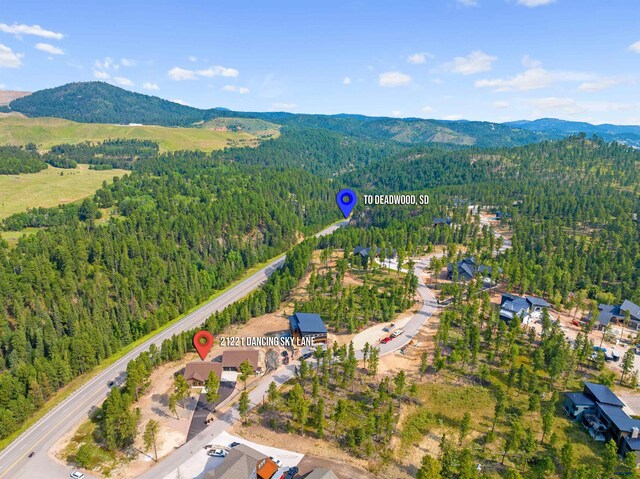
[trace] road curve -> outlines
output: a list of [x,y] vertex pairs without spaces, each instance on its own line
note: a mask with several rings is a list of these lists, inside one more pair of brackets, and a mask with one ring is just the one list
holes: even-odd
[[[72,469],[61,465],[49,457],[48,452],[60,437],[74,429],[87,418],[92,408],[101,404],[106,397],[110,389],[107,385],[110,381],[125,378],[127,364],[149,348],[153,344],[159,347],[164,340],[184,331],[192,329],[203,323],[210,315],[241,299],[260,286],[286,259],[282,256],[267,265],[249,277],[200,307],[172,325],[143,343],[90,379],[18,437],[0,453],[0,479],[12,479],[44,477],[53,479],[67,477]],[[324,236],[347,224],[347,220],[330,226],[320,232],[315,236]],[[32,458],[27,457],[31,452],[35,452]]]

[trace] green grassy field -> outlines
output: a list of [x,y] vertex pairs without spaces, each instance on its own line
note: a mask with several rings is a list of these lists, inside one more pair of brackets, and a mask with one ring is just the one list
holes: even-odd
[[127,170],[117,169],[98,171],[89,169],[88,165],[81,164],[75,169],[62,169],[51,167],[38,173],[14,175],[0,175],[0,219],[33,207],[51,207],[76,201],[91,195],[102,186],[103,181],[111,182],[114,176],[123,176]]
[[46,150],[54,145],[64,143],[79,143],[85,141],[102,141],[106,139],[123,138],[131,138],[157,141],[162,151],[170,151],[186,149],[199,149],[205,151],[210,151],[230,146],[256,146],[259,139],[256,135],[244,132],[216,131],[204,128],[175,128],[155,126],[129,126],[109,124],[89,123],[79,123],[67,120],[55,118],[29,118],[14,114],[0,115],[0,144],[23,145],[31,142],[36,144],[40,150]]

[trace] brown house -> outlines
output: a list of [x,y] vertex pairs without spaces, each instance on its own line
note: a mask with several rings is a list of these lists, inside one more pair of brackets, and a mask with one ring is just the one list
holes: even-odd
[[221,363],[209,362],[191,362],[186,365],[184,372],[184,376],[190,386],[203,386],[211,371],[213,371],[220,380],[221,380],[223,368]]
[[230,349],[223,352],[222,361],[221,365],[224,371],[238,371],[239,366],[246,360],[250,363],[254,371],[258,371],[259,359],[259,350],[240,350]]
[[239,444],[231,449],[220,466],[204,475],[205,479],[282,479],[283,474],[277,474],[278,468],[274,462],[263,454],[243,444]]

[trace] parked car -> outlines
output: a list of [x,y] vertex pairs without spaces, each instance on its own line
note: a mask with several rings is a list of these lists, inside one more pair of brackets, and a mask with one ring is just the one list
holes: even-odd
[[287,472],[285,477],[288,479],[293,479],[296,474],[298,473],[299,469],[300,468],[293,466],[295,467],[291,467]]
[[285,350],[281,352],[281,356],[284,357],[288,357],[288,352]]
[[234,442],[236,441],[232,442],[229,446],[231,448],[235,447],[241,444],[238,442]]
[[270,459],[279,467],[277,468],[281,468],[283,464],[282,463],[280,460],[271,456],[270,455]]
[[582,327],[582,323],[577,319],[573,319],[572,322],[572,324],[578,327]]
[[212,448],[214,446],[210,444],[208,444],[204,446],[204,449],[207,450]]
[[313,352],[309,352],[304,354],[301,356],[301,358],[306,360],[312,357],[313,356]]
[[75,479],[82,479],[84,478],[84,474],[78,471],[74,471],[70,474],[70,478],[71,477]]
[[115,381],[112,380],[107,383],[110,388],[114,386],[115,385]]
[[602,347],[594,346],[594,352],[597,352],[595,353],[602,351],[604,353],[606,353],[607,349]]
[[380,340],[381,345],[382,344],[385,344],[389,342],[392,338],[389,336],[387,337],[385,337]]
[[212,449],[214,450],[209,450],[207,454],[212,457],[226,457],[228,453],[228,452],[222,449]]
[[29,453],[28,457],[30,458],[34,456],[35,452],[33,451]]
[[395,323],[392,323],[382,329],[384,330],[382,331],[389,332],[395,327]]
[[401,329],[394,331],[391,335],[392,338],[395,338],[401,335],[404,331]]

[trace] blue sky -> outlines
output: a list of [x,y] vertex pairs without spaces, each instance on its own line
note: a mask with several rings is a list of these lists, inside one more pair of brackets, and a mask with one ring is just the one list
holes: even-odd
[[133,90],[205,108],[218,106],[249,111],[281,110],[310,113],[358,113],[370,115],[502,121],[550,116],[581,121],[640,124],[640,26],[640,1],[634,0],[421,0],[311,1],[307,0],[191,1],[62,1],[0,0],[0,85],[5,89],[35,90],[71,82],[100,79]]

